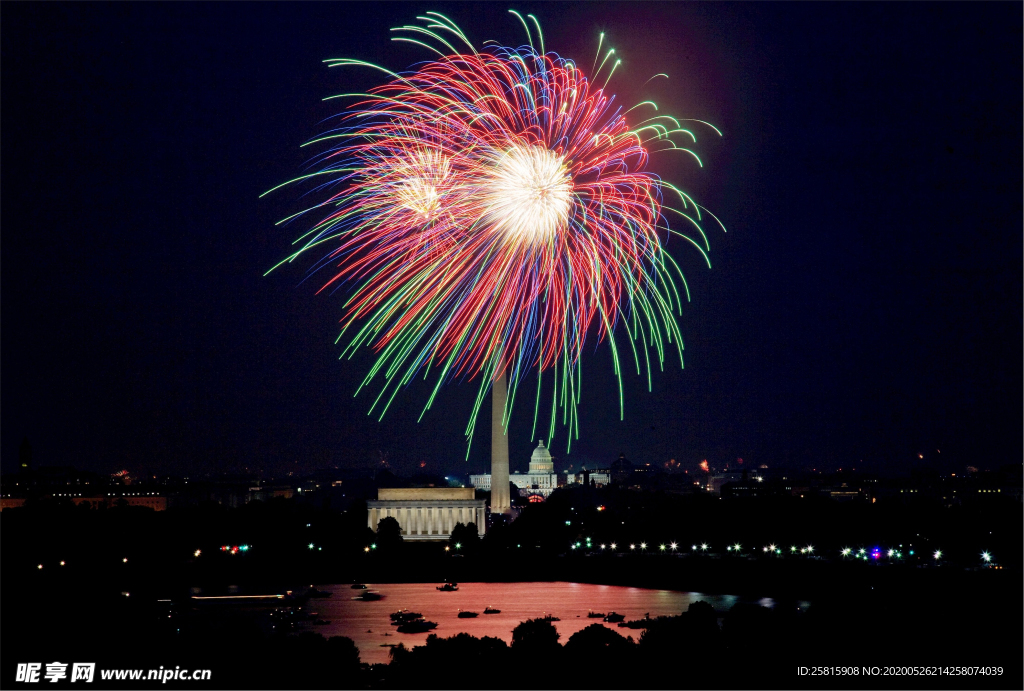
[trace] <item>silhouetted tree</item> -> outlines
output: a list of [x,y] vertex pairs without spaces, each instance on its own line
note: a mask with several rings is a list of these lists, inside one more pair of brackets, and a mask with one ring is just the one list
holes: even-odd
[[459,550],[463,552],[473,551],[480,541],[477,525],[471,522],[467,525],[458,522],[453,528],[449,542],[450,547],[454,550],[457,544]]
[[376,540],[378,547],[384,549],[393,548],[402,544],[403,540],[400,525],[397,519],[389,516],[381,519],[378,523]]
[[[611,662],[614,658],[629,655],[632,651],[635,645],[631,638],[627,638],[601,624],[594,623],[575,633],[569,638],[564,647],[566,653],[572,656],[595,656],[603,662]],[[610,654],[611,658],[603,657]]]
[[560,635],[554,625],[549,620],[537,618],[525,621],[521,623],[513,629],[513,635],[512,650],[517,653],[522,652],[543,654],[560,648],[558,641]]

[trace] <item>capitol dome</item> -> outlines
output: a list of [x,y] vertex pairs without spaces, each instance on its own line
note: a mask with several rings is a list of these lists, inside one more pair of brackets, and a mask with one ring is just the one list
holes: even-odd
[[553,473],[553,459],[545,445],[541,439],[532,454],[529,466],[529,473]]

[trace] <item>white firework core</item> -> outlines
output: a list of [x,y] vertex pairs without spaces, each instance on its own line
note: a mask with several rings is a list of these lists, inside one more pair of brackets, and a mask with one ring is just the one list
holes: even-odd
[[450,172],[450,161],[445,157],[433,151],[420,151],[410,160],[401,162],[395,165],[395,171],[400,181],[395,191],[399,206],[412,211],[426,219],[430,218],[438,211],[440,204],[440,195],[437,187],[445,182]]
[[490,166],[483,187],[483,194],[486,207],[484,219],[488,225],[511,240],[530,244],[546,242],[568,223],[571,206],[572,182],[563,158],[551,150],[535,145],[516,145],[501,154]]
[[403,181],[398,188],[397,195],[400,205],[428,219],[437,209],[439,204],[439,196],[436,188],[430,181],[419,178],[410,178]]

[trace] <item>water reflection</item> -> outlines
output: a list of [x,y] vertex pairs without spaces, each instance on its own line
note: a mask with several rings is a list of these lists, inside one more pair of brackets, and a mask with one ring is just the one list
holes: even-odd
[[[563,582],[530,582],[526,583],[460,583],[458,592],[438,592],[433,583],[367,584],[369,589],[384,595],[380,601],[361,601],[354,598],[355,593],[346,584],[319,586],[335,593],[331,599],[310,600],[306,610],[318,612],[316,618],[331,623],[308,628],[326,636],[347,636],[355,642],[364,663],[387,663],[391,645],[402,642],[408,647],[424,644],[428,633],[402,634],[391,625],[390,614],[405,608],[422,614],[426,620],[439,623],[433,633],[445,638],[464,631],[476,637],[493,636],[511,643],[513,628],[524,620],[546,616],[559,618],[554,624],[560,634],[560,643],[564,644],[572,634],[594,623],[600,623],[637,640],[642,630],[621,628],[587,616],[589,612],[620,613],[628,620],[679,614],[687,609],[691,602],[703,601],[712,605],[721,616],[740,601],[772,608],[779,606],[808,607],[808,602],[780,603],[771,598],[740,598],[736,596]],[[459,610],[480,613],[476,618],[458,618]],[[487,607],[500,610],[498,614],[483,614]]]

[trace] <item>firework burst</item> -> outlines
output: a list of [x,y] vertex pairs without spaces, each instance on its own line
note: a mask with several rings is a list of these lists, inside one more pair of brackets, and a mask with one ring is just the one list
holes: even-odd
[[[328,60],[331,66],[365,66],[384,71],[390,79],[368,93],[337,96],[354,99],[336,127],[308,143],[327,147],[312,163],[313,171],[289,182],[320,182],[312,191],[323,199],[284,221],[323,216],[297,241],[298,249],[281,264],[314,250],[322,253],[310,272],[330,271],[321,291],[343,284],[350,288],[339,338],[349,335],[342,358],[367,345],[380,356],[359,389],[384,379],[372,408],[383,416],[396,394],[416,376],[435,373],[436,384],[423,412],[430,408],[442,384],[454,378],[479,379],[479,392],[466,430],[470,441],[478,412],[494,377],[508,376],[510,394],[505,416],[506,425],[519,382],[533,369],[539,373],[533,425],[536,429],[543,372],[554,373],[548,441],[554,436],[559,409],[570,440],[577,435],[581,354],[589,331],[611,346],[623,411],[620,353],[615,330],[625,331],[638,374],[645,370],[649,388],[652,362],[662,367],[669,349],[677,350],[682,365],[682,338],[675,318],[687,293],[685,279],[660,239],[674,233],[692,243],[707,261],[708,241],[701,227],[703,207],[647,169],[650,151],[671,149],[697,156],[676,141],[697,139],[676,119],[662,114],[631,124],[626,115],[641,108],[658,110],[652,101],[624,111],[605,88],[619,61],[613,63],[601,88],[594,84],[615,51],[609,51],[589,79],[575,63],[535,48],[528,25],[529,47],[475,49],[455,24],[438,13],[427,13],[421,25],[401,27],[396,38],[432,49],[438,57],[400,75],[357,60]],[[690,229],[682,233],[671,226],[665,212],[672,212]],[[667,190],[678,202],[670,207],[662,196]],[[456,51],[447,37],[467,46]]]

